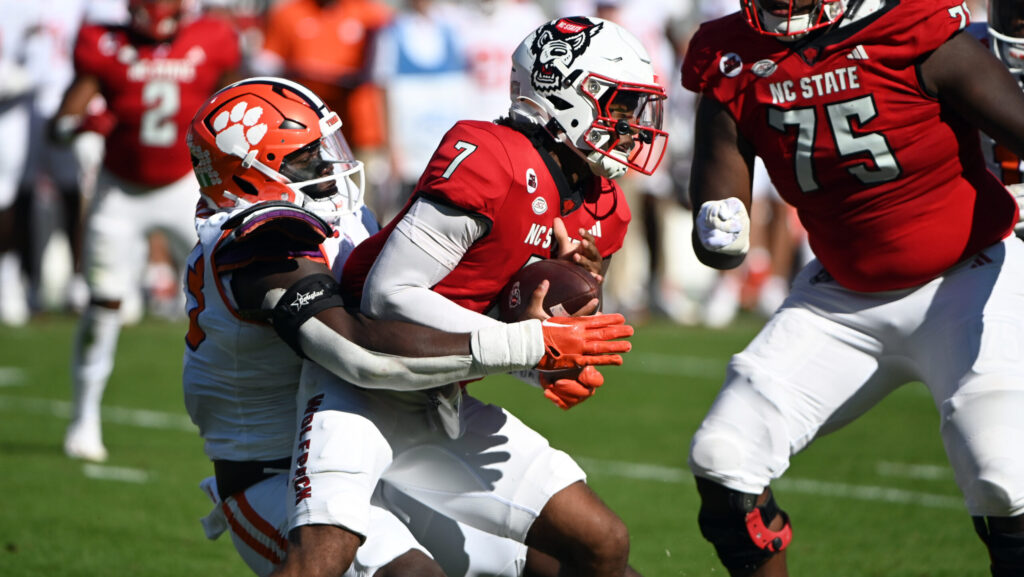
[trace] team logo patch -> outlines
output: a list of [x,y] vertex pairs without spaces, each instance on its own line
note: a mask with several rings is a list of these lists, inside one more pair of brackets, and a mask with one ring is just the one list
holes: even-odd
[[565,71],[569,69],[574,61],[588,49],[592,37],[603,28],[603,24],[595,22],[585,17],[568,17],[543,25],[531,43],[530,52],[535,56],[531,74],[531,81],[535,90],[542,93],[559,91],[565,76]]
[[538,197],[533,201],[531,205],[532,209],[535,214],[540,215],[544,214],[548,209],[547,201],[542,197]]
[[755,62],[750,69],[755,75],[763,78],[768,77],[775,73],[777,69],[777,65],[773,61],[766,59]]
[[528,168],[526,174],[526,184],[527,192],[531,194],[537,190],[538,186],[538,179],[535,170],[532,168]]
[[720,72],[727,77],[731,78],[736,76],[741,72],[743,65],[742,59],[735,53],[730,52],[722,56],[719,63]]

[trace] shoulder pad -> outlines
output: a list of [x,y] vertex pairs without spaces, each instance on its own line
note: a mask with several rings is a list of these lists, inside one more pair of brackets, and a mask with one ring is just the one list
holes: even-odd
[[222,230],[233,230],[232,235],[239,239],[257,233],[268,226],[276,232],[282,232],[318,244],[328,237],[333,235],[332,229],[322,218],[292,203],[281,201],[270,201],[258,203],[235,214],[221,225]]
[[276,256],[286,255],[299,256],[317,250],[320,244],[334,233],[330,226],[320,217],[294,204],[281,201],[259,202],[233,215],[221,225],[221,230],[230,231],[219,243],[215,253],[222,264],[245,261],[259,260],[261,256],[271,256],[268,252]]

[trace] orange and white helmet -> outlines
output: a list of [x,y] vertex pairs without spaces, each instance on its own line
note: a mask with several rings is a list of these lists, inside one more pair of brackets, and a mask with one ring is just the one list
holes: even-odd
[[323,101],[307,88],[286,79],[270,77],[255,77],[232,84],[210,97],[193,118],[187,136],[194,172],[200,184],[201,204],[215,211],[247,206],[265,200],[287,201],[309,209],[329,220],[329,212],[355,212],[361,208],[364,188],[363,163],[355,159],[341,131],[342,121]]
[[795,6],[795,0],[740,0],[748,22],[754,29],[762,34],[778,37],[782,41],[799,39],[811,31],[829,26],[839,21],[847,10],[849,0],[815,0],[807,9],[801,10]]
[[184,14],[183,0],[129,0],[128,5],[131,26],[134,31],[144,37],[161,42],[171,39],[177,34]]
[[668,135],[662,128],[665,92],[654,72],[650,57],[637,39],[623,28],[612,22],[598,18],[577,16],[557,19],[541,26],[522,41],[512,58],[510,118],[541,125],[555,138],[584,158],[594,174],[616,179],[630,168],[649,175],[657,168],[665,152]]

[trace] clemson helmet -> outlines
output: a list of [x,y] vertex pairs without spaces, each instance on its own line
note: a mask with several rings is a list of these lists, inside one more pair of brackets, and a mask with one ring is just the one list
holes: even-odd
[[341,132],[342,121],[321,99],[305,87],[286,79],[269,77],[256,77],[240,81],[222,89],[209,98],[193,118],[186,137],[195,174],[200,184],[201,204],[213,211],[244,207],[265,200],[288,201],[311,210],[327,219],[330,212],[355,212],[361,208],[364,188],[363,163],[354,159],[348,144]]
[[160,42],[167,41],[177,34],[184,13],[183,0],[129,0],[128,8],[132,30],[144,37]]
[[555,138],[584,158],[593,172],[601,177],[616,178],[633,169],[645,174],[653,174],[664,154],[669,134],[662,129],[665,92],[654,72],[650,58],[640,42],[623,28],[607,20],[589,17],[568,17],[554,20],[539,27],[522,41],[512,56],[510,118],[541,125]]
[[847,11],[849,0],[816,0],[805,10],[798,10],[795,6],[795,0],[741,0],[742,7],[749,25],[759,33],[777,37],[781,40],[795,40],[814,30],[829,26],[839,21]]
[[1024,79],[1024,0],[990,0],[988,16],[988,30],[990,37],[990,45],[994,53],[1020,82]]

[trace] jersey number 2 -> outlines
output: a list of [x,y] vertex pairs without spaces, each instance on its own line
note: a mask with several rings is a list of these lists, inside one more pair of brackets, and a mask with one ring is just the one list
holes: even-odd
[[174,119],[180,109],[180,87],[177,82],[164,80],[153,80],[144,84],[142,92],[142,102],[145,109],[141,119],[140,137],[140,143],[146,146],[157,147],[168,147],[173,146],[177,139],[178,129]]

